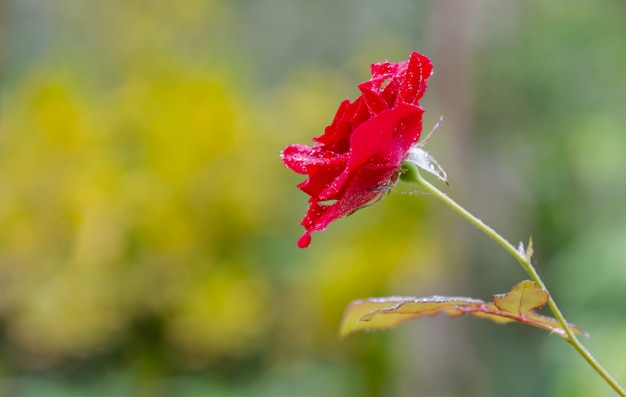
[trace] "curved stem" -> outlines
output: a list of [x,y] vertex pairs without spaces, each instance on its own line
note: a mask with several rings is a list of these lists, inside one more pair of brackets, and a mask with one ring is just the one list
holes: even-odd
[[[548,291],[543,281],[532,264],[530,258],[528,258],[494,230],[466,210],[434,186],[421,177],[417,168],[414,164],[406,163],[403,166],[407,172],[401,176],[404,180],[417,183],[438,199],[443,202],[487,235],[496,241],[500,245],[518,261],[536,284],[541,288]],[[612,377],[595,359],[582,343],[578,339],[569,326],[560,310],[550,294],[548,303],[549,307],[565,332],[564,340],[572,345],[577,351],[606,382],[622,397],[626,397],[626,392]]]

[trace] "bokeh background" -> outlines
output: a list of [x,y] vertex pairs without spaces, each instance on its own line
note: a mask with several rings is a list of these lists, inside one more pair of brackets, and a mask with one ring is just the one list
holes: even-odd
[[420,319],[389,332],[336,337],[342,312],[348,301],[369,296],[446,294],[488,299],[526,277],[520,268],[496,245],[430,197],[402,187],[380,203],[333,224],[304,251],[296,247],[307,197],[294,187],[303,179],[282,167],[278,153],[287,143],[310,143],[332,119],[340,100],[357,96],[356,84],[368,78],[370,62],[401,61],[414,49],[431,56],[436,69],[424,102],[426,130],[445,116],[429,147],[450,175],[451,187],[442,188],[515,243],[534,236],[537,267],[568,318],[592,334],[586,345],[620,382],[626,385],[626,67],[626,3],[618,0],[476,1],[450,0],[185,0],[174,2],[151,0],[3,0],[0,11],[0,396],[77,396],[611,396],[612,392],[575,352],[556,336],[520,324],[501,326],[472,318]]

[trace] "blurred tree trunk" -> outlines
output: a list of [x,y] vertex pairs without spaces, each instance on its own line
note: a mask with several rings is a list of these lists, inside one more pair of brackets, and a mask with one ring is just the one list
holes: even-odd
[[2,79],[2,72],[4,68],[6,52],[6,45],[8,29],[7,27],[9,19],[7,15],[8,13],[8,0],[0,0],[0,79]]
[[3,106],[2,91],[3,91],[2,87],[5,83],[5,73],[6,53],[8,29],[8,22],[9,20],[8,15],[9,9],[8,4],[8,0],[0,0],[0,134],[3,130],[3,123],[4,111]]
[[[6,52],[8,28],[9,19],[8,16],[9,9],[8,4],[8,0],[0,0],[0,73],[4,70]],[[1,79],[3,74],[0,74]]]

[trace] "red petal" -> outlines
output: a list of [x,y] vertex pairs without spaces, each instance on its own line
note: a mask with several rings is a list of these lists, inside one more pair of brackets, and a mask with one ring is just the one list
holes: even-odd
[[389,108],[389,104],[378,92],[374,92],[365,85],[360,85],[359,87],[362,93],[365,102],[369,111],[371,117]]
[[371,160],[389,163],[399,168],[410,146],[419,139],[421,132],[421,125],[423,110],[419,105],[401,104],[391,109],[387,109],[364,123],[355,130],[351,137],[351,153],[348,166],[350,173]]
[[422,97],[426,90],[427,86],[427,80],[432,73],[432,65],[428,59],[420,54],[413,52],[407,66],[403,80],[399,88],[398,96],[398,100],[409,103],[416,103]]
[[301,174],[307,174],[313,169],[324,167],[335,167],[345,163],[345,159],[341,156],[335,155],[331,152],[323,151],[318,148],[312,147],[306,145],[294,144],[295,145],[290,145],[281,152],[281,157],[285,165],[294,171]]
[[[304,248],[310,244],[312,232],[324,230],[332,221],[352,213],[378,198],[395,180],[395,176],[411,145],[420,139],[423,109],[417,104],[427,88],[427,81],[432,73],[432,66],[427,57],[414,52],[408,61],[397,63],[384,62],[372,65],[372,78],[358,86],[362,95],[353,102],[346,100],[341,103],[331,124],[325,129],[324,134],[314,139],[316,146],[290,145],[280,154],[286,166],[299,173],[308,175],[307,179],[297,187],[310,195],[309,208],[302,222],[306,230],[298,242],[299,247]],[[330,200],[336,200],[333,204],[322,203]]]

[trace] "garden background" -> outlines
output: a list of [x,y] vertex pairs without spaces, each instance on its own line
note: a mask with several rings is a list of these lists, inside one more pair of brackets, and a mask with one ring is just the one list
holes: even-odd
[[307,197],[294,186],[304,178],[284,169],[278,154],[288,143],[308,143],[329,124],[341,99],[357,97],[356,83],[368,79],[370,62],[405,60],[413,49],[430,56],[436,68],[424,101],[426,130],[445,117],[428,148],[448,172],[451,186],[441,188],[515,243],[534,237],[537,266],[567,318],[592,334],[586,345],[621,383],[626,384],[626,136],[626,3],[615,0],[494,1],[338,0],[184,0],[180,1],[4,0],[0,6],[0,395],[25,397],[96,396],[496,396],[611,396],[611,390],[565,342],[540,330],[517,324],[502,326],[472,318],[423,318],[386,333],[356,334],[342,341],[336,336],[343,309],[351,299],[389,295],[456,295],[487,299],[526,278],[521,268],[496,245],[432,198],[401,187],[378,204],[334,223],[304,251],[296,247]]

